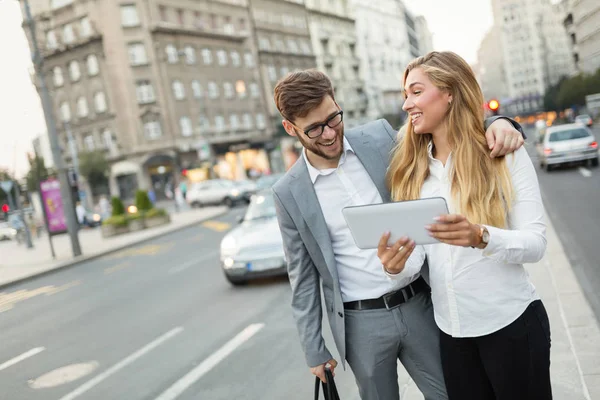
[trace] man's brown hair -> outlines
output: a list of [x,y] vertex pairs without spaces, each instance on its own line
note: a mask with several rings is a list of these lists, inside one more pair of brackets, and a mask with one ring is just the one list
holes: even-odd
[[295,119],[305,117],[310,111],[319,106],[328,94],[335,101],[333,87],[331,81],[327,75],[315,69],[294,72],[289,74],[278,82],[274,90],[274,99],[276,106],[283,118],[293,123]]

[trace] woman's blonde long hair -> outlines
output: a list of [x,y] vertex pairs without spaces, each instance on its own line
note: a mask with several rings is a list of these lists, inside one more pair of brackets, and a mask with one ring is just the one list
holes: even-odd
[[[404,73],[404,85],[410,71],[420,67],[437,88],[453,95],[444,123],[447,127],[448,139],[452,152],[451,193],[458,212],[466,216],[471,223],[485,224],[502,228],[506,226],[506,218],[512,202],[513,192],[510,174],[504,158],[491,158],[485,137],[484,124],[484,100],[481,90],[469,65],[457,54],[450,52],[432,52],[411,62]],[[429,175],[428,145],[432,139],[432,134],[415,134],[410,118],[406,126],[406,133],[394,150],[387,176],[387,182],[394,200],[407,200],[418,199],[424,182]]]

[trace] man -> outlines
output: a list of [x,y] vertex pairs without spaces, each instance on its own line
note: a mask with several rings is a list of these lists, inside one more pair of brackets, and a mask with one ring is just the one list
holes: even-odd
[[[326,75],[315,70],[292,73],[279,82],[275,89],[274,98],[287,133],[297,138],[304,147],[303,154],[273,189],[279,223],[283,239],[292,291],[292,307],[305,356],[312,373],[323,380],[326,365],[333,370],[338,365],[326,347],[322,335],[321,282],[328,318],[336,345],[343,363],[347,360],[353,371],[362,400],[399,400],[397,362],[399,358],[427,400],[447,399],[439,354],[438,331],[433,316],[429,287],[419,275],[394,285],[387,278],[377,256],[377,250],[360,250],[355,244],[341,212],[344,206],[390,202],[390,194],[384,181],[390,153],[395,144],[397,134],[384,119],[344,132],[343,112],[335,100],[331,82]],[[507,120],[495,121],[486,134],[493,156],[513,151],[523,145],[522,137]]]

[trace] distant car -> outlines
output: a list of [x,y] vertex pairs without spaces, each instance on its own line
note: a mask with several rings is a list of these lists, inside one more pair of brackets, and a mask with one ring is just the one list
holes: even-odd
[[257,191],[257,187],[256,183],[250,180],[241,180],[239,181],[232,181],[237,188],[242,192],[242,196],[247,203],[251,202],[250,201],[251,196]]
[[593,123],[592,119],[589,115],[583,114],[575,117],[575,122],[577,123],[581,123],[587,126],[587,127],[591,127]]
[[13,240],[16,238],[17,234],[17,230],[10,225],[10,224],[5,222],[1,222],[0,225],[0,240]]
[[259,190],[270,189],[278,180],[284,176],[284,174],[282,173],[276,173],[278,174],[267,175],[261,176],[256,182],[257,190]]
[[555,166],[575,162],[590,162],[592,166],[598,166],[599,158],[598,143],[590,130],[586,127],[578,123],[549,127],[544,135],[540,138],[537,146],[540,166],[549,171]]
[[244,217],[240,221],[240,225],[229,232],[223,239],[220,246],[220,256],[221,266],[227,280],[234,285],[241,285],[253,278],[279,276],[285,276],[287,272],[282,240],[277,220],[273,196],[271,189],[257,193],[253,196]]
[[244,189],[231,180],[219,179],[212,179],[193,184],[187,191],[186,200],[190,206],[195,208],[207,205],[218,205],[223,204],[229,207],[232,207],[239,202],[246,201]]

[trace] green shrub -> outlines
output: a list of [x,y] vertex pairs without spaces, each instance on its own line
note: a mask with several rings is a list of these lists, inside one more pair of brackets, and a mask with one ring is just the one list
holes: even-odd
[[146,218],[159,217],[163,217],[168,215],[165,209],[159,208],[152,208],[152,209],[146,212],[145,215]]
[[130,221],[142,219],[144,218],[144,213],[140,212],[136,212],[138,213],[127,214],[126,217],[127,220]]
[[117,197],[112,197],[111,201],[112,209],[112,216],[120,216],[125,214],[125,209],[123,204],[121,200]]
[[124,215],[114,215],[110,217],[103,221],[103,225],[111,225],[119,227],[127,226],[128,222],[127,217]]
[[136,208],[137,206],[138,211],[147,211],[152,209],[153,205],[146,191],[141,190],[137,190],[136,193],[135,202]]

